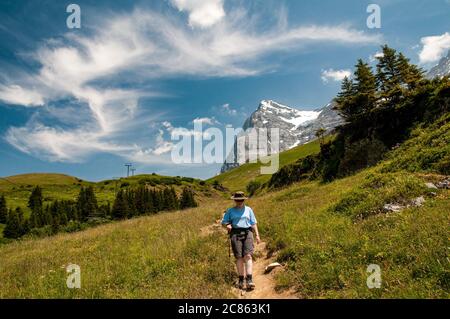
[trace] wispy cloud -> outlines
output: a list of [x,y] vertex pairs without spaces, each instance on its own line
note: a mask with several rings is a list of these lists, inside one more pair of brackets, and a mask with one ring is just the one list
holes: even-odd
[[0,85],[0,100],[2,100],[9,104],[25,106],[26,107],[40,106],[44,105],[44,100],[42,95],[38,92],[31,89],[26,89],[18,85],[10,85],[6,86],[4,85]]
[[233,116],[237,115],[237,110],[233,109],[231,105],[228,103],[221,105],[221,110],[225,111],[228,115]]
[[439,61],[446,53],[450,48],[450,33],[447,32],[441,35],[424,37],[421,40],[422,48],[419,54],[420,63],[431,63]]
[[330,81],[341,81],[346,77],[350,77],[351,75],[351,70],[346,69],[344,70],[339,70],[329,69],[327,70],[323,70],[321,76],[321,78],[324,83],[328,83]]
[[208,117],[205,117],[201,118],[197,118],[192,121],[193,124],[199,124],[213,125],[220,124],[219,120],[218,122],[214,117],[210,118]]
[[[45,124],[35,120],[22,127],[11,127],[6,134],[7,141],[24,152],[55,161],[82,161],[88,156],[97,152],[106,152],[144,162],[154,161],[153,155],[160,154],[169,148],[168,144],[155,140],[158,151],[147,145],[127,142],[123,137],[127,131],[141,129],[144,121],[152,121],[150,117],[143,117],[139,109],[139,99],[160,93],[147,90],[122,88],[111,85],[123,79],[128,81],[128,86],[145,81],[151,83],[163,78],[187,75],[206,77],[239,77],[256,75],[266,71],[268,66],[264,58],[268,54],[302,48],[310,43],[319,42],[352,45],[379,43],[382,37],[354,29],[347,25],[327,26],[316,25],[302,26],[288,26],[285,11],[279,11],[278,22],[268,26],[262,17],[250,14],[241,8],[232,9],[222,18],[223,1],[212,1],[208,7],[202,1],[172,0],[172,4],[178,9],[189,12],[189,25],[177,15],[164,15],[153,11],[137,9],[130,13],[108,16],[88,35],[78,35],[68,34],[61,40],[50,39],[31,55],[40,66],[38,72],[0,84],[0,99],[7,103],[28,106],[41,106],[49,102],[71,98],[87,105],[88,110],[79,110],[88,113],[91,120],[71,123],[71,129]],[[232,114],[236,112],[229,107],[223,107]],[[63,110],[67,107],[62,102],[59,108]]]
[[224,4],[224,0],[211,0],[207,1],[203,0],[170,0],[173,5],[181,11],[187,11],[189,14],[189,24],[193,27],[207,28],[212,26],[218,22],[225,17]]

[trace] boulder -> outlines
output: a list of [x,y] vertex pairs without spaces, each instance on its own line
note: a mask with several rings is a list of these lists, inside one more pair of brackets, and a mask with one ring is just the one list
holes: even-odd
[[443,181],[438,183],[437,186],[437,188],[442,189],[450,189],[450,180],[448,179],[447,179]]
[[397,204],[385,204],[383,208],[385,212],[399,212],[406,208],[404,206]]
[[425,202],[425,198],[422,196],[419,197],[412,200],[412,206],[419,207],[423,206],[423,205]]
[[270,273],[273,269],[280,267],[282,267],[282,265],[277,262],[271,264],[266,267],[264,273],[266,274]]
[[438,188],[435,184],[430,182],[431,183],[427,183],[425,184],[428,189],[438,189]]

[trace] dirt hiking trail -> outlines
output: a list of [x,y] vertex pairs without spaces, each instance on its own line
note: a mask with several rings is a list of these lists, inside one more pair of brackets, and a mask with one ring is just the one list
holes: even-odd
[[[252,291],[241,290],[237,288],[237,286],[231,288],[233,294],[240,299],[297,299],[295,292],[291,290],[279,291],[281,292],[276,291],[276,284],[275,277],[277,273],[284,271],[283,266],[276,267],[268,273],[266,273],[266,267],[276,262],[276,256],[275,254],[268,258],[268,252],[265,241],[257,245],[255,241],[255,249],[253,267],[253,280],[256,286],[256,288]],[[215,224],[202,228],[201,233],[202,236],[217,235],[226,237],[226,230],[221,227],[220,220],[217,220]],[[232,255],[233,263],[235,258]]]

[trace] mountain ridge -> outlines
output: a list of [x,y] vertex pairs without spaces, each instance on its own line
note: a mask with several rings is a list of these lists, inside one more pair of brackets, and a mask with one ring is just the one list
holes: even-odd
[[[284,105],[273,100],[262,100],[259,104],[258,108],[246,120],[243,125],[244,132],[237,137],[233,151],[228,156],[221,169],[221,173],[223,173],[240,166],[249,159],[247,155],[251,150],[249,145],[253,143],[257,143],[259,149],[261,147],[247,131],[251,129],[267,129],[268,133],[267,143],[269,151],[272,144],[270,130],[272,128],[279,128],[279,149],[278,153],[292,149],[298,146],[303,145],[316,139],[316,132],[321,128],[325,129],[325,134],[329,134],[338,126],[345,122],[342,118],[334,109],[336,102],[332,101],[325,106],[321,108],[313,110],[303,110]],[[244,138],[246,139],[245,146],[246,155],[244,159],[238,158],[237,153],[237,141]]]
[[450,75],[450,50],[449,50],[447,55],[440,59],[440,60],[437,65],[430,69],[426,76],[427,78],[432,79],[436,77],[442,77],[446,75]]

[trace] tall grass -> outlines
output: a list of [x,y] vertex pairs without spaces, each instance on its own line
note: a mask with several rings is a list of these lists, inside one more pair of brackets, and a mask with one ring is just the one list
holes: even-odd
[[[73,234],[64,234],[45,239],[20,241],[0,247],[0,298],[7,298],[217,298],[230,297],[230,266],[227,250],[227,242],[223,235],[213,235],[201,238],[200,228],[211,223],[219,216],[224,204],[217,201],[203,207],[182,212],[164,214],[115,223]],[[82,289],[68,289],[66,285],[67,274],[64,268],[71,263],[81,266]]]

